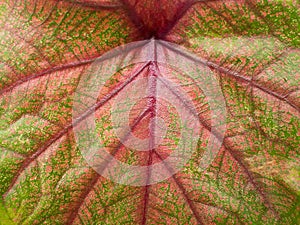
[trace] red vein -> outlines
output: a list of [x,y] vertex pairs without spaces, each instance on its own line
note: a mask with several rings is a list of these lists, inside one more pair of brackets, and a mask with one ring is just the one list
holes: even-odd
[[68,124],[65,128],[55,135],[50,139],[41,147],[33,154],[23,161],[22,165],[21,166],[16,173],[16,174],[12,180],[10,185],[8,189],[4,194],[4,198],[14,186],[22,173],[34,160],[44,152],[54,143],[70,131],[73,127],[77,125],[86,118],[102,106],[116,95],[129,84],[147,67],[149,63],[148,63],[144,65],[143,65],[136,73],[116,89],[99,101],[94,105],[91,107],[83,114],[77,118],[73,120],[73,123]]
[[[189,199],[188,195],[184,187],[183,186],[181,181],[176,176],[172,175],[172,178],[177,186],[178,186],[184,198],[188,205],[191,210],[192,213],[197,221],[198,224],[202,225],[206,224],[203,221],[203,220],[197,211],[196,207],[194,203],[191,199]],[[165,165],[167,169],[170,173],[171,174],[175,174],[172,168],[169,167],[169,166],[163,159],[155,150],[154,152],[158,157]]]
[[[150,185],[148,185],[150,180],[151,174],[150,165],[151,167],[152,161],[152,156],[155,150],[154,151],[155,143],[155,125],[154,118],[156,117],[156,113],[157,105],[156,107],[157,96],[156,98],[157,92],[157,69],[158,68],[156,64],[152,62],[150,66],[149,71],[150,75],[148,76],[149,78],[149,92],[148,96],[149,98],[148,107],[150,110],[151,116],[150,114],[149,135],[149,157],[147,163],[146,185],[145,187],[144,200],[143,204],[144,206],[142,216],[142,225],[145,225],[147,221],[147,215],[149,199],[149,189]],[[156,57],[156,48],[154,51]]]
[[71,3],[78,6],[92,8],[93,10],[102,9],[106,10],[113,9],[117,9],[122,7],[122,4],[114,3],[108,3],[110,2],[105,3],[101,2],[88,1],[70,0],[65,0],[65,2]]
[[74,68],[90,64],[91,63],[96,60],[99,56],[93,58],[84,60],[78,62],[74,62],[59,66],[56,66],[54,67],[26,77],[22,79],[20,79],[1,90],[0,91],[0,95],[10,91],[16,87],[22,85],[22,84],[30,81],[47,75],[54,72],[62,71],[68,69]]
[[244,172],[248,177],[249,181],[256,190],[260,195],[262,198],[262,200],[266,206],[267,206],[277,219],[281,218],[280,217],[278,213],[275,209],[272,203],[271,203],[263,190],[263,189],[259,184],[259,183],[255,181],[255,178],[253,174],[247,167],[243,161],[239,156],[239,153],[235,151],[231,148],[230,147],[226,140],[224,140],[223,143],[224,148],[228,151],[231,156],[236,160],[243,170]]
[[274,91],[268,89],[253,81],[252,79],[233,71],[224,67],[219,66],[216,64],[212,62],[207,62],[207,65],[218,71],[222,74],[223,73],[235,79],[244,83],[251,83],[252,86],[280,100],[285,102],[289,105],[295,109],[300,113],[300,107],[295,104],[288,99],[284,96],[279,94]]
[[[97,171],[97,172],[93,178],[90,183],[91,183],[85,191],[81,194],[79,199],[83,199],[82,200],[81,202],[80,200],[76,206],[72,208],[72,212],[69,217],[65,225],[69,225],[73,224],[84,201],[92,190],[101,176],[99,175],[106,169],[110,162],[111,162],[112,158],[107,159],[103,160],[104,163],[97,168],[100,168],[100,171]],[[134,122],[131,128],[127,134],[125,136],[119,143],[112,153],[109,154],[114,157],[123,145],[122,143],[124,143],[128,138],[130,134],[137,126],[140,122],[150,111],[149,109],[144,110]]]
[[128,0],[120,0],[124,6],[127,10],[126,11],[128,16],[139,32],[144,39],[149,39],[152,35],[150,31],[146,29],[146,27],[143,21],[138,14],[135,9],[133,5],[132,7]]
[[177,25],[179,21],[193,5],[199,2],[199,1],[194,0],[191,0],[184,2],[178,7],[174,17],[170,22],[166,24],[166,26],[162,28],[160,33],[158,34],[158,38],[163,39],[164,39],[165,36],[169,34],[172,29]]
[[226,75],[235,79],[238,81],[245,83],[252,83],[253,87],[257,88],[262,91],[280,100],[285,102],[296,110],[300,113],[300,107],[295,104],[288,99],[284,96],[279,94],[274,91],[268,89],[255,82],[253,82],[251,78],[246,77],[246,76],[239,73],[230,69],[219,65],[210,61],[197,58],[190,54],[187,54],[182,52],[170,45],[164,44],[166,43],[161,42],[161,46],[162,45],[178,54],[183,56],[193,61],[216,70],[222,74],[226,74]]
[[184,99],[182,99],[182,96],[177,94],[177,92],[167,85],[164,81],[164,80],[160,79],[160,80],[176,97],[177,98],[184,104],[187,109],[189,109],[194,116],[199,119],[199,121],[205,129],[211,133],[221,142],[222,142],[224,147],[229,153],[238,163],[240,165],[244,172],[247,176],[249,181],[261,196],[265,205],[270,209],[277,218],[279,218],[278,214],[274,208],[274,207],[267,197],[258,183],[256,182],[252,173],[246,166],[243,161],[238,155],[240,153],[238,153],[231,149],[230,145],[227,143],[226,138],[224,141],[220,133],[211,127],[201,115],[197,113],[189,107]]
[[[159,74],[158,68],[156,64],[154,65],[153,63],[153,68],[150,73],[150,92],[150,102],[149,106],[151,110],[151,116],[153,119],[156,115],[155,116],[156,108],[156,83],[157,77]],[[150,149],[148,162],[147,163],[148,168],[147,173],[147,182],[146,184],[149,182],[151,174],[149,167],[152,163],[152,154],[155,153],[162,161],[165,164],[164,160],[158,154],[154,149],[155,141],[154,136],[155,138],[155,124],[151,121],[150,128],[150,142],[149,149]],[[196,207],[193,202],[189,199],[185,190],[183,186],[179,180],[176,177],[172,176],[176,184],[179,188],[181,190],[182,194],[190,209],[198,223],[199,224],[204,224],[201,217],[200,216],[197,212]],[[145,190],[144,199],[144,205],[142,217],[142,225],[145,225],[146,223],[147,218],[146,217],[148,208],[149,196],[149,187],[150,185],[146,185]],[[172,168],[169,168],[167,164],[166,168],[167,166],[168,171],[172,174]]]
[[[120,53],[120,51],[115,51],[110,54],[106,55],[106,54],[94,56],[94,57],[87,59],[62,65],[53,67],[37,73],[26,77],[22,79],[20,79],[1,90],[0,91],[0,95],[10,91],[16,87],[21,85],[26,82],[42,77],[54,72],[62,71],[68,69],[74,68],[91,64],[92,63],[97,60],[106,60],[106,59],[118,56]],[[146,44],[142,41],[141,43],[129,47],[125,47],[126,51],[130,51],[136,48],[138,48]]]

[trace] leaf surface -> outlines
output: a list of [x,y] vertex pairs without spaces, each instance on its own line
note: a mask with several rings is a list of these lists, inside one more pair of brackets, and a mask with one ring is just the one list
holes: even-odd
[[[209,1],[99,0],[54,1],[34,0],[11,1],[1,0],[0,12],[0,190],[2,195],[0,224],[296,224],[299,219],[299,164],[300,128],[299,19],[299,4],[295,1]],[[95,136],[104,148],[89,161],[79,143],[76,129],[93,120],[96,129]],[[120,162],[132,166],[144,166],[139,177],[145,185],[127,185],[136,182],[123,167],[113,167],[113,161],[103,158],[102,153],[108,153]],[[211,161],[205,156],[211,140],[215,140],[214,144],[220,143],[220,147]],[[184,126],[194,127],[191,132],[198,135],[196,145],[184,136]],[[181,169],[175,172],[176,163],[185,157],[186,152],[192,153]],[[220,90],[225,105],[212,103],[212,99],[219,103],[215,90]],[[215,124],[212,116],[216,111],[221,124]],[[76,97],[78,93],[87,95],[79,103]],[[166,175],[165,179],[149,184],[151,180]],[[160,170],[148,169],[152,165],[160,165]],[[204,170],[198,169],[203,163],[208,165]],[[220,119],[226,110],[226,122]],[[222,137],[222,128],[226,124],[226,131]],[[156,43],[150,48],[144,48],[150,43]],[[128,123],[128,129],[124,129],[123,122]],[[149,151],[136,151],[138,147]],[[103,87],[97,90],[98,81]],[[128,112],[128,118],[123,116],[123,112]],[[99,74],[94,81],[93,74]],[[178,145],[181,152],[177,153]]]

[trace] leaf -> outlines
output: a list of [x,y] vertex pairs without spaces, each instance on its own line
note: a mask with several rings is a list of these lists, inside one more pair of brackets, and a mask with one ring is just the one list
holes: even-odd
[[0,220],[1,218],[0,223],[1,224],[13,225],[14,224],[11,220],[7,214],[7,213],[4,206],[3,205],[2,201],[0,204],[1,204],[0,207],[1,207],[0,209],[1,215]]
[[2,0],[0,6],[1,35],[0,48],[0,188],[2,197],[0,223],[9,224],[297,224],[299,220],[299,148],[300,144],[299,49],[299,4],[295,1],[214,1],[90,0],[28,0],[16,1]]

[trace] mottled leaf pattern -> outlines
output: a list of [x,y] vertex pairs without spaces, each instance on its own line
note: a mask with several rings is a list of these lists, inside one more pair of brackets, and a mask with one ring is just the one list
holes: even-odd
[[[206,0],[46,0],[0,0],[0,190],[2,197],[0,204],[0,225],[23,224],[206,224],[299,224],[299,187],[300,99],[299,2],[291,0]],[[218,82],[224,96],[227,112],[225,137],[217,156],[205,171],[198,170],[199,164],[208,144],[208,138],[211,134],[217,139],[221,136],[213,128],[207,96],[194,84],[198,82],[186,72],[158,65],[153,61],[131,65],[119,69],[111,78],[96,98],[95,110],[97,134],[111,155],[130,165],[149,165],[163,161],[177,146],[180,136],[179,114],[170,102],[157,100],[160,89],[153,85],[159,77],[168,78],[192,99],[200,125],[197,147],[183,169],[162,182],[139,187],[118,184],[100,175],[86,162],[77,145],[73,129],[72,110],[74,103],[74,95],[82,77],[95,61],[109,51],[121,45],[153,38],[179,44],[192,54],[187,55],[170,45],[163,46],[161,52],[176,54],[179,60],[186,58],[195,64],[205,66]],[[167,131],[160,146],[149,151],[137,152],[123,145],[113,132],[112,111],[112,102],[135,77],[149,78],[149,99],[139,102],[132,107],[129,122],[131,130],[138,138],[150,138],[152,146],[156,139],[152,119],[156,116],[163,118]],[[86,118],[80,114],[77,119],[83,122]],[[131,53],[138,55],[140,51],[133,49]],[[178,97],[184,107],[188,107],[184,101]],[[170,173],[172,169],[166,165],[165,170]],[[170,92],[175,88],[167,85]],[[151,177],[151,171],[144,176]]]

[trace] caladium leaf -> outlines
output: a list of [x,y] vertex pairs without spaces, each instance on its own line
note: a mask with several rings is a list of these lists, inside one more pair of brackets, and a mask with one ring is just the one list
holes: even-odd
[[[0,208],[0,224],[297,224],[299,217],[299,148],[300,144],[299,49],[299,4],[295,1],[209,1],[101,0],[27,0],[17,1],[1,0],[0,9],[1,35],[0,50],[0,189],[2,197]],[[92,133],[83,132],[86,125]]]

